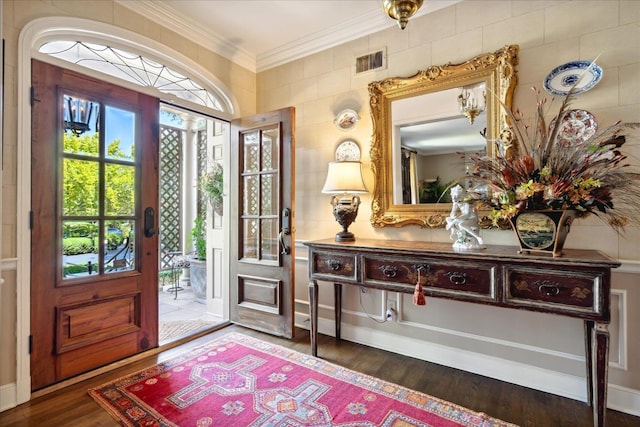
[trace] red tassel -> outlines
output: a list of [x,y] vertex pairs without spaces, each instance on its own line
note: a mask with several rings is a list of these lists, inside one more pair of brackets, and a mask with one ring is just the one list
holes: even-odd
[[426,305],[426,301],[422,285],[418,282],[416,285],[413,296],[413,301],[414,305],[421,306],[422,304],[422,306]]

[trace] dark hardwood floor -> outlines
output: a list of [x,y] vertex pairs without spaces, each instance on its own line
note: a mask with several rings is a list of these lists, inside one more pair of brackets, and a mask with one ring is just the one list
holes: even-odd
[[[583,403],[435,364],[345,341],[336,342],[332,337],[319,335],[319,357],[332,362],[434,396],[518,425],[539,427],[582,426],[592,426],[591,408]],[[180,353],[186,349],[207,341],[212,337],[234,331],[252,336],[306,353],[310,351],[308,330],[296,329],[296,338],[289,340],[275,337],[233,325],[181,345],[111,370],[105,373],[35,398],[24,404],[0,414],[0,426],[6,427],[31,426],[45,427],[84,426],[115,426],[119,425],[112,417],[88,396],[87,390],[122,376],[139,370]],[[640,418],[611,410],[607,410],[607,427],[640,427]]]

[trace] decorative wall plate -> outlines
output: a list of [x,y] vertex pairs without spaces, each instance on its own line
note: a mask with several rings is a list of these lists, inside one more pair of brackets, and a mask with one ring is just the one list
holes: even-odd
[[[598,126],[596,119],[591,113],[585,110],[577,109],[566,112],[562,120],[556,137],[556,141],[559,145],[568,147],[582,144],[590,138],[596,133]],[[555,117],[550,124],[550,131],[555,125]]]
[[360,118],[356,111],[349,109],[345,109],[338,114],[334,120],[335,125],[341,130],[345,131],[349,130],[354,127]]
[[360,161],[360,149],[358,145],[355,141],[351,140],[344,140],[337,148],[335,154],[336,161]]
[[548,74],[544,81],[544,87],[549,93],[559,96],[566,96],[571,88],[581,77],[583,73],[586,73],[580,82],[575,88],[574,93],[576,94],[588,91],[596,85],[602,78],[603,72],[601,67],[591,61],[572,61],[555,68]]

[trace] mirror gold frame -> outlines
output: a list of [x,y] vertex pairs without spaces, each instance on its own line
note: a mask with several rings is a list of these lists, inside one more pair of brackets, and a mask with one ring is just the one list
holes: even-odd
[[[369,83],[370,106],[373,125],[373,134],[370,152],[372,169],[374,176],[371,222],[374,227],[400,227],[408,225],[416,225],[426,228],[443,228],[450,213],[451,203],[413,204],[394,204],[392,182],[392,138],[391,105],[393,101],[486,81],[487,147],[487,155],[495,155],[493,141],[500,141],[503,150],[508,150],[513,139],[508,124],[508,119],[504,107],[511,108],[513,95],[517,81],[515,66],[518,62],[519,45],[508,45],[492,53],[481,54],[463,63],[432,66],[409,77],[395,77]],[[481,226],[489,226],[491,222],[488,217],[488,212],[480,211]]]

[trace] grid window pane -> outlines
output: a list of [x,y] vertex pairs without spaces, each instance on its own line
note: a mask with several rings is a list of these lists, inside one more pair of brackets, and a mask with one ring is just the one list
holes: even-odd
[[246,219],[241,222],[243,222],[243,233],[244,239],[243,244],[242,257],[252,259],[258,259],[258,219]]
[[258,176],[247,176],[244,177],[243,214],[246,215],[258,215],[259,201],[259,195]]
[[105,158],[112,159],[135,161],[135,113],[117,108],[105,106],[105,131],[106,149]]
[[278,259],[278,228],[277,219],[265,219],[261,221],[261,251],[262,259],[267,260],[274,261]]
[[98,215],[99,209],[99,163],[95,161],[64,158],[63,163],[63,216],[93,216]]
[[133,270],[135,269],[135,260],[134,221],[121,220],[117,221],[109,221],[104,227],[104,263],[105,273],[112,273]]
[[262,185],[261,192],[261,215],[276,215],[278,206],[277,199],[278,195],[277,176],[273,174],[264,174],[261,178]]
[[105,164],[105,211],[106,215],[115,216],[133,216],[135,213],[135,167],[117,164]]
[[259,132],[254,132],[250,133],[244,134],[243,139],[244,165],[244,172],[257,172],[260,167],[260,157],[259,142],[258,140],[259,136]]
[[70,279],[97,275],[99,271],[98,257],[99,221],[62,221],[62,274],[63,278]]

